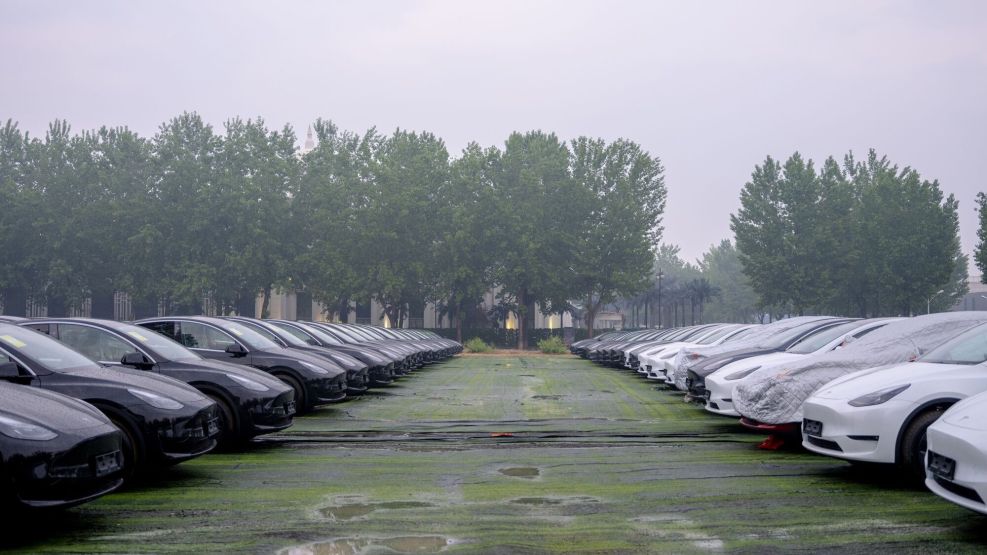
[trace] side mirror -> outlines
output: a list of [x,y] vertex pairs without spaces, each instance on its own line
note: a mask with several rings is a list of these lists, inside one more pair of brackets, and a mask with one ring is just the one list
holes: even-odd
[[127,353],[122,356],[120,363],[125,366],[129,366],[141,369],[148,369],[154,365],[141,353],[137,352],[133,352],[131,353]]
[[18,366],[15,362],[5,362],[0,364],[0,379],[9,379],[16,378],[20,377],[20,372]]
[[235,357],[242,357],[247,355],[247,351],[241,344],[237,343],[232,343],[226,347],[225,352]]

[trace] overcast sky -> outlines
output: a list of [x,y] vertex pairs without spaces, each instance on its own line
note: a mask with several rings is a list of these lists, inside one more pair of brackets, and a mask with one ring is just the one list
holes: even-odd
[[632,139],[663,159],[669,192],[664,241],[680,245],[686,259],[695,259],[712,244],[730,236],[729,215],[737,209],[739,192],[755,165],[769,155],[783,159],[796,150],[820,163],[826,156],[876,149],[901,165],[910,165],[960,199],[963,251],[971,253],[976,240],[975,194],[987,186],[987,2],[971,1],[684,2],[626,1],[219,2],[0,1],[0,119],[11,118],[32,134],[42,135],[51,119],[66,118],[75,130],[122,124],[150,137],[164,121],[183,111],[196,111],[220,130],[226,118],[261,116],[272,126],[291,124],[302,138],[308,124],[323,116],[350,130],[406,128],[431,131],[444,138],[454,156],[470,141],[499,146],[512,130],[543,129],[567,139],[582,135]]

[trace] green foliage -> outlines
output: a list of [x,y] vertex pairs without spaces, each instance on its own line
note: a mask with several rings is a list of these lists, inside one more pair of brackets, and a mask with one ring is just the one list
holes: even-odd
[[464,344],[465,349],[469,352],[476,353],[487,353],[491,352],[495,349],[478,337],[473,337]]
[[568,348],[561,338],[557,336],[552,336],[538,341],[537,344],[538,349],[543,353],[548,354],[564,354],[568,352]]
[[758,299],[747,278],[744,274],[738,251],[730,240],[725,239],[718,245],[711,246],[699,262],[699,267],[711,286],[719,290],[720,294],[711,300],[710,306],[705,310],[705,320],[711,322],[734,322],[747,323],[756,321]]
[[863,316],[906,315],[924,311],[939,290],[951,289],[952,296],[959,292],[956,273],[961,256],[958,245],[957,201],[951,196],[945,198],[937,182],[924,180],[911,168],[900,169],[871,151],[866,162],[857,162],[851,154],[845,157],[842,167],[829,157],[817,174],[811,161],[805,162],[797,152],[782,165],[770,158],[756,168],[741,194],[741,209],[730,218],[743,268],[763,306],[790,307],[791,312],[829,312]]
[[981,283],[987,283],[987,196],[983,192],[977,193],[976,200],[979,225],[977,231],[977,242],[974,253],[974,260],[976,267],[981,271]]

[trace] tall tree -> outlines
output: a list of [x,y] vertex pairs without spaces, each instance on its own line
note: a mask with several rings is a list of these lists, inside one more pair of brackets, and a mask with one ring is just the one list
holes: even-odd
[[976,209],[978,213],[978,217],[979,225],[977,231],[977,236],[978,240],[974,252],[974,263],[981,273],[981,283],[987,283],[987,196],[983,192],[979,192],[976,197]]
[[662,167],[659,159],[650,155],[635,143],[621,139],[608,144],[602,140],[581,137],[571,142],[573,191],[574,196],[568,199],[577,214],[566,214],[570,218],[577,215],[581,222],[575,256],[571,261],[585,316],[588,335],[593,336],[593,323],[600,308],[616,300],[618,296],[631,296],[646,288],[655,250],[661,236],[661,223],[666,197]]

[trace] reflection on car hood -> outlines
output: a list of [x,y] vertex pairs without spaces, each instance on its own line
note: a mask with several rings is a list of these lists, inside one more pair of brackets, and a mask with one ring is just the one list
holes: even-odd
[[173,367],[180,367],[190,369],[196,369],[240,376],[259,382],[269,387],[276,388],[284,384],[280,380],[263,371],[247,366],[222,361],[207,359],[202,359],[198,360],[194,360],[172,361],[167,364]]
[[27,421],[57,431],[69,431],[85,429],[107,424],[108,420],[92,406],[72,398],[38,388],[0,382],[0,414],[8,414],[12,417]]
[[122,386],[140,388],[170,397],[183,403],[202,402],[210,402],[207,398],[190,386],[174,379],[138,370],[122,367],[107,368],[103,367],[93,367],[72,372],[72,376],[92,379],[98,381],[111,382]]

